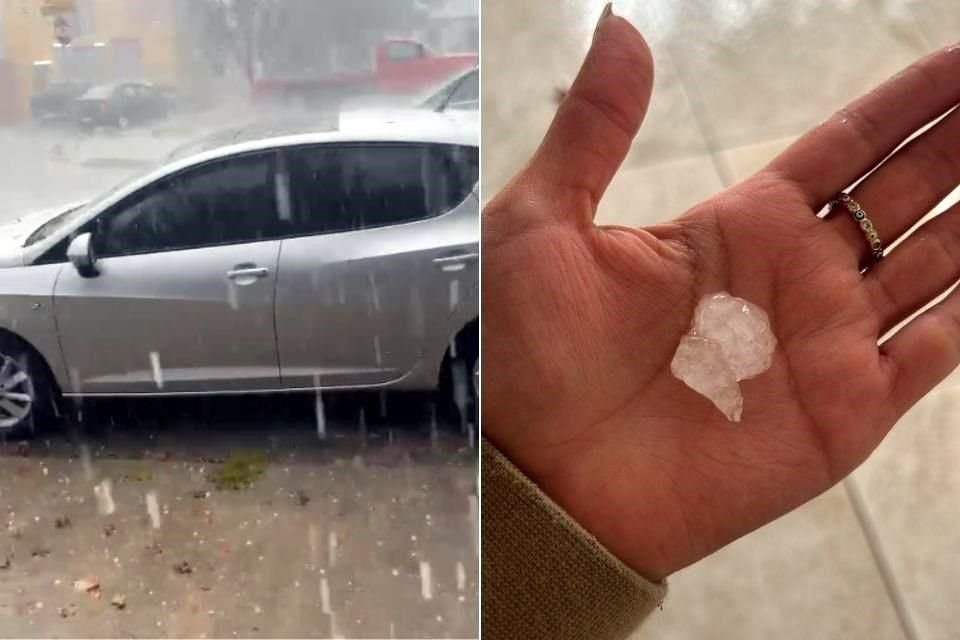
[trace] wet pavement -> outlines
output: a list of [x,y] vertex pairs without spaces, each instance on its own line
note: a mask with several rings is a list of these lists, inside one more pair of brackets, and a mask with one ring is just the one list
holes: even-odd
[[[478,621],[477,514],[477,455],[460,426],[438,421],[428,397],[415,395],[327,394],[322,421],[316,419],[314,397],[299,395],[89,402],[84,405],[84,425],[23,441],[0,442],[0,635],[7,637],[201,637],[440,638],[476,637]],[[213,479],[238,455],[266,459],[265,472],[247,490],[218,489]]]

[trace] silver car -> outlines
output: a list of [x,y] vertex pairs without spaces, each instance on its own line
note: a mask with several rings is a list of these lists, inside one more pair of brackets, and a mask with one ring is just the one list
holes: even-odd
[[388,113],[346,113],[333,126],[293,132],[271,127],[233,131],[179,151],[161,167],[133,179],[89,203],[25,217],[0,229],[0,430],[35,430],[54,420],[61,397],[226,394],[326,389],[435,389],[442,385],[462,387],[478,369],[478,131],[476,115],[411,110]]

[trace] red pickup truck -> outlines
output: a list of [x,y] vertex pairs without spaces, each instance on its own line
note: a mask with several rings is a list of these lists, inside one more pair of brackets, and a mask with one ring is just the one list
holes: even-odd
[[479,57],[477,53],[449,54],[436,55],[430,52],[423,43],[410,39],[389,39],[376,46],[374,69],[361,72],[343,72],[321,77],[297,76],[282,76],[266,77],[255,80],[252,85],[252,95],[255,102],[277,102],[303,104],[374,94],[414,95],[422,92],[455,74],[477,66]]

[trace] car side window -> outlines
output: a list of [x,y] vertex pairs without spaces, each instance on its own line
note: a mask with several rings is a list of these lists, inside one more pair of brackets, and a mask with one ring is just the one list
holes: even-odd
[[97,218],[94,234],[95,250],[100,257],[119,256],[276,239],[285,233],[277,212],[273,174],[273,154],[261,153],[212,162],[163,179],[128,198]]
[[412,222],[440,215],[453,209],[469,195],[477,182],[479,171],[477,147],[437,144],[385,144],[327,145],[296,148],[288,152],[287,164],[291,179],[294,221],[298,234],[333,233]]

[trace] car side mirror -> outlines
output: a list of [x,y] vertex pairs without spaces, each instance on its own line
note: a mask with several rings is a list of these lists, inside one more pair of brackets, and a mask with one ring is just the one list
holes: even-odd
[[88,278],[92,278],[98,276],[99,272],[96,267],[96,258],[93,250],[91,233],[84,233],[74,238],[70,243],[67,250],[67,256],[81,277]]

